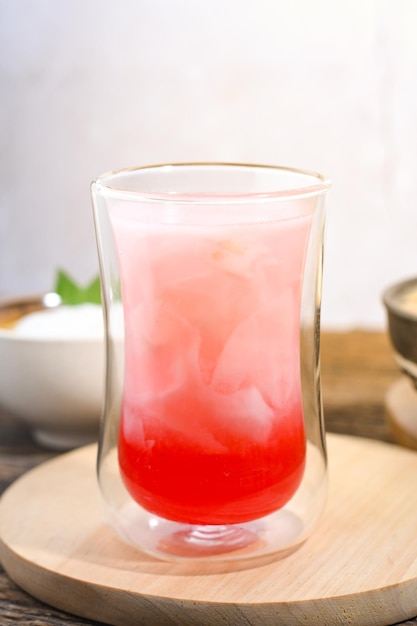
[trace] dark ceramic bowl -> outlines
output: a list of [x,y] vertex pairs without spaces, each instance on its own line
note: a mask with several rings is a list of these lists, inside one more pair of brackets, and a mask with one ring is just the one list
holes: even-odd
[[396,284],[386,290],[383,295],[383,302],[387,310],[389,335],[394,351],[395,357],[399,365],[400,369],[410,377],[417,389],[417,278],[413,278]]

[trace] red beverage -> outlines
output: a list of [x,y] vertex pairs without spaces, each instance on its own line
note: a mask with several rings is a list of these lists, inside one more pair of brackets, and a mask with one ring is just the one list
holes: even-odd
[[301,217],[260,224],[226,225],[219,227],[148,225],[138,221],[129,210],[116,208],[111,216],[119,258],[125,318],[125,367],[123,401],[119,439],[119,461],[122,478],[131,496],[147,510],[161,517],[179,522],[212,525],[244,522],[262,517],[284,506],[297,490],[304,472],[306,443],[305,438],[299,364],[299,324],[302,274],[311,218]]

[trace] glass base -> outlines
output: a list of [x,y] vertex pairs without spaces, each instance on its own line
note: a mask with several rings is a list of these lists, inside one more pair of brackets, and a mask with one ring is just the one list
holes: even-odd
[[287,555],[305,542],[316,526],[325,504],[327,492],[326,465],[320,451],[315,445],[307,444],[307,455],[306,478],[295,495],[285,506],[271,514],[253,521],[235,524],[211,525],[194,525],[175,522],[157,516],[145,510],[130,497],[121,480],[117,460],[117,448],[101,462],[100,488],[105,519],[121,538],[141,552],[164,561],[184,561],[209,563],[254,562],[276,559]]
[[269,556],[274,555],[277,559],[281,553],[286,555],[304,542],[309,533],[300,518],[291,511],[282,510],[258,520],[241,524],[223,525],[191,525],[176,523],[150,514],[134,504],[128,504],[109,520],[110,524],[122,538],[143,552],[156,558],[165,560],[220,561],[231,561]]
[[187,527],[164,536],[158,544],[159,552],[167,556],[192,558],[207,557],[212,557],[242,550],[248,548],[258,541],[257,535],[250,530],[239,526],[226,526],[193,526]]

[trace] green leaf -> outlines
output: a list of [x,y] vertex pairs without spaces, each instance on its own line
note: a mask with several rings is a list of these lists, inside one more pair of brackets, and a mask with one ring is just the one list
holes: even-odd
[[62,270],[58,270],[56,277],[54,290],[60,297],[63,305],[76,305],[84,303],[88,303],[101,304],[100,278],[98,276],[92,280],[90,284],[85,287],[79,286],[67,273]]
[[97,304],[101,304],[101,294],[100,279],[98,275],[96,278],[92,280],[90,284],[83,290],[84,296],[85,297],[84,302],[87,302]]

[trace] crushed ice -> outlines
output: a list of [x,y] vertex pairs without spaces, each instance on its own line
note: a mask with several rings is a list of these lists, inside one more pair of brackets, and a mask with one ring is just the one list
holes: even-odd
[[43,339],[64,339],[68,338],[75,339],[99,339],[104,337],[104,326],[102,310],[100,305],[86,303],[74,306],[62,306],[52,309],[48,309],[31,313],[23,316],[16,324],[13,329],[13,332],[20,337],[24,338]]

